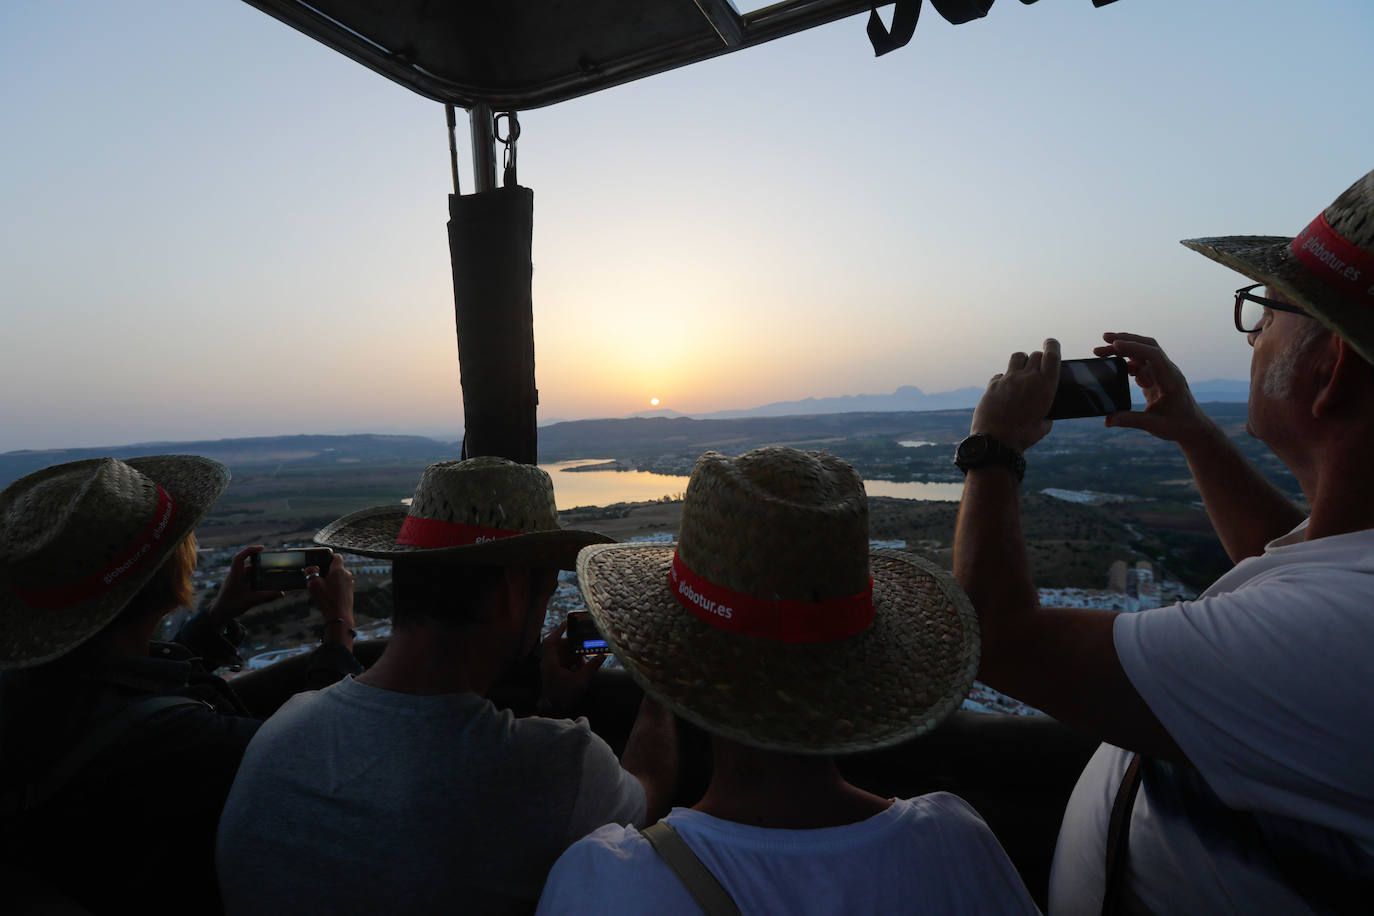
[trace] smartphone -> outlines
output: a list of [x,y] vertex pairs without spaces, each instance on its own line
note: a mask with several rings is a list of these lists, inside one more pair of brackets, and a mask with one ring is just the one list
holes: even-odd
[[1104,415],[1131,409],[1129,381],[1125,360],[1119,357],[1061,360],[1058,388],[1046,419],[1053,420]]
[[321,575],[327,574],[333,555],[329,548],[306,548],[290,550],[267,550],[250,555],[250,582],[253,589],[265,591],[278,590],[298,590],[306,588],[304,569],[310,566],[317,566]]
[[590,614],[585,611],[570,611],[567,615],[567,636],[571,645],[571,650],[574,654],[585,656],[610,654],[611,650],[607,642],[599,632]]

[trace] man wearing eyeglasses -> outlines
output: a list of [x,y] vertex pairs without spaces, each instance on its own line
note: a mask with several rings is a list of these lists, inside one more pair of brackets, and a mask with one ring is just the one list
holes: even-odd
[[1012,354],[1005,372],[994,377],[973,416],[975,448],[959,449],[966,480],[955,541],[954,570],[978,610],[984,641],[979,679],[1105,741],[1084,770],[1066,811],[1051,876],[1050,913],[1290,913],[1367,911],[1374,894],[1374,540],[1374,177],[1366,174],[1295,238],[1247,236],[1188,240],[1183,244],[1260,282],[1236,292],[1234,321],[1253,349],[1247,432],[1265,442],[1295,475],[1311,508],[1307,517],[1248,462],[1194,401],[1185,379],[1153,338],[1110,332],[1096,354],[1124,357],[1145,398],[1145,410],[1112,414],[1106,425],[1136,428],[1179,444],[1221,542],[1236,565],[1195,600],[1129,615],[1105,610],[1038,607],[1020,526],[1017,490],[1026,450],[1045,435],[1060,363],[1058,342],[1048,339],[1042,352]]

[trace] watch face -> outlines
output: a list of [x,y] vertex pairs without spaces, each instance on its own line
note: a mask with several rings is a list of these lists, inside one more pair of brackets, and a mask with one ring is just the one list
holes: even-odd
[[982,435],[975,435],[967,438],[960,444],[957,456],[960,462],[972,463],[981,461],[987,453],[989,448],[987,438]]

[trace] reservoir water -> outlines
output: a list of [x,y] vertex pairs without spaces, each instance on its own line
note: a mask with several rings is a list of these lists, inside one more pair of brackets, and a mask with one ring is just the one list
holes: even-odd
[[[602,463],[610,459],[578,459],[540,465],[553,479],[557,509],[564,510],[580,506],[602,506],[614,503],[651,500],[663,497],[680,498],[686,489],[689,477],[640,471],[565,471],[569,468]],[[959,500],[962,494],[962,483],[951,482],[943,483],[897,482],[884,480],[864,480],[867,495],[927,500]]]

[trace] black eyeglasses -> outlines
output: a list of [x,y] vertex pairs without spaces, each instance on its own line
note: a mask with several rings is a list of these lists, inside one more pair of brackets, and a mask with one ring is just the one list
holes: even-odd
[[1235,295],[1235,326],[1238,331],[1247,334],[1260,330],[1263,323],[1264,309],[1307,315],[1305,311],[1291,304],[1255,295],[1251,291],[1266,284],[1259,283],[1236,290]]

